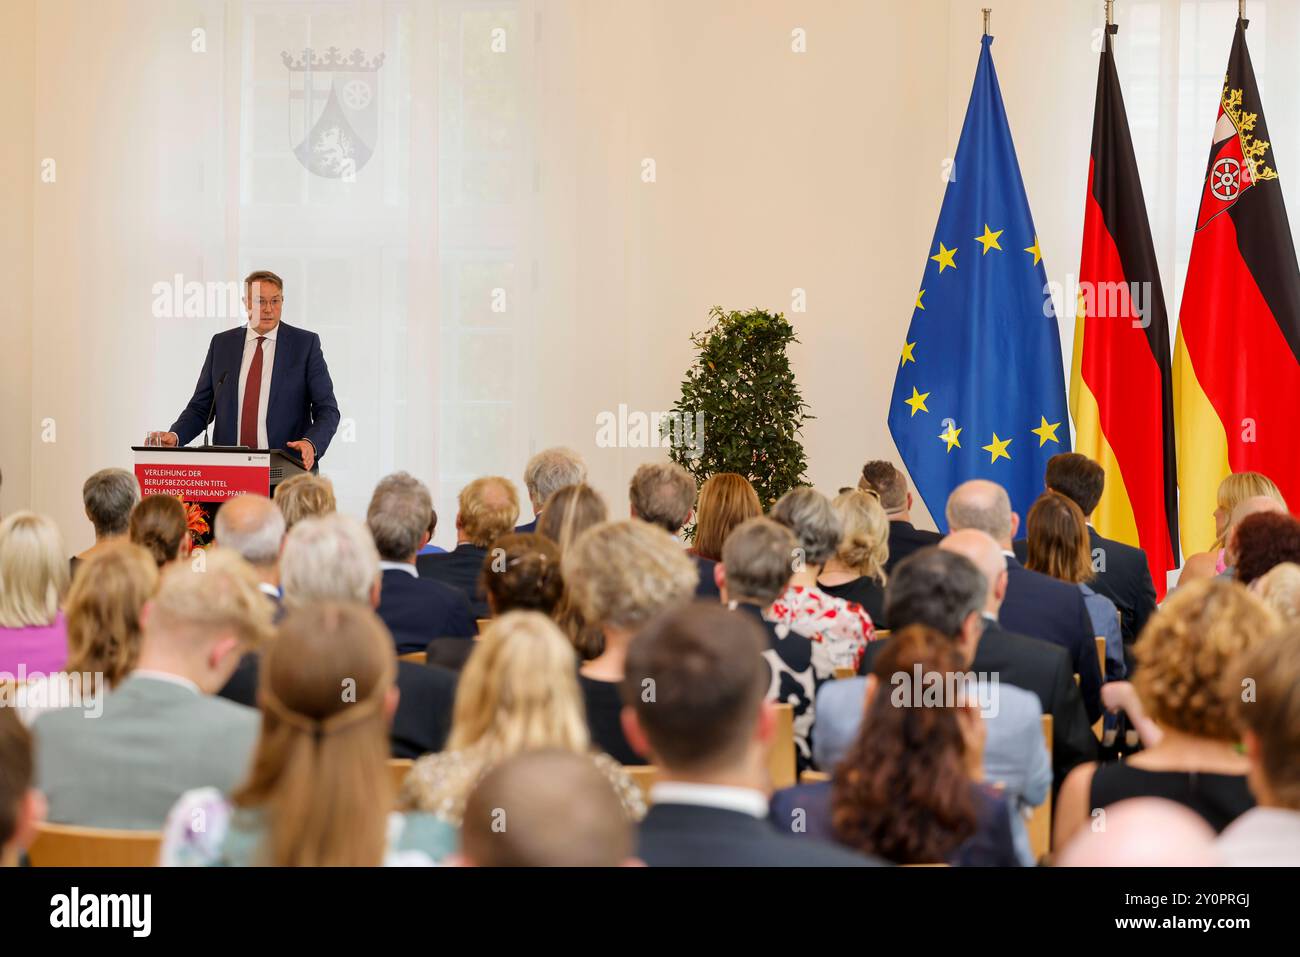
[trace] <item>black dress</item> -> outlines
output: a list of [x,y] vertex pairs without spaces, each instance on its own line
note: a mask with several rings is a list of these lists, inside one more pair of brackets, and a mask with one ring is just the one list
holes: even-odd
[[888,629],[884,613],[884,587],[875,579],[864,575],[843,584],[830,586],[819,583],[817,587],[828,594],[847,601],[859,604],[867,611],[876,629]]
[[578,679],[585,702],[588,724],[593,744],[623,765],[644,765],[648,761],[634,751],[624,735],[620,717],[623,705],[617,682],[598,680],[579,674]]
[[1241,814],[1255,806],[1255,801],[1248,788],[1246,776],[1199,772],[1154,771],[1138,768],[1122,762],[1099,765],[1093,775],[1090,791],[1090,808],[1101,808],[1129,798],[1142,797],[1155,797],[1167,799],[1183,805],[1201,815],[1218,833]]

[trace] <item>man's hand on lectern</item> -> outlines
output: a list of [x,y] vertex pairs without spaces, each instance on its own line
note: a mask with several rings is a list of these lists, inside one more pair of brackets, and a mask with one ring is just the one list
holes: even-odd
[[172,432],[150,432],[146,438],[146,446],[176,447],[178,444],[178,436]]
[[309,440],[303,440],[286,442],[286,447],[297,450],[304,464],[304,468],[309,471],[312,469],[315,459],[316,452],[314,447]]

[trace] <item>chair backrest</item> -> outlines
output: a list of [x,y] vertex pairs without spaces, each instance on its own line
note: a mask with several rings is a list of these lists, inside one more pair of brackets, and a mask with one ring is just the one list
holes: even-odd
[[427,652],[412,652],[404,654],[398,656],[399,660],[424,665],[427,661]]
[[[1034,808],[1026,825],[1032,853],[1036,862],[1041,860],[1051,851],[1052,799],[1051,788],[1042,804]],[[1041,723],[1050,763],[1052,754],[1053,716],[1049,713],[1042,715]]]
[[414,763],[413,759],[395,758],[390,758],[388,764],[389,771],[395,794],[400,791]]
[[1095,636],[1095,643],[1101,676],[1103,681],[1105,680],[1106,670],[1106,641],[1104,636]]
[[810,769],[807,769],[799,773],[799,784],[807,784],[829,782],[832,776],[829,773]]
[[35,838],[28,851],[29,862],[35,867],[157,867],[162,836],[160,832],[93,828],[46,823],[38,826]]
[[624,765],[623,769],[641,792],[643,798],[648,805],[650,801],[650,789],[654,782],[658,773],[658,767],[651,765]]
[[877,640],[883,640],[889,638],[891,635],[891,629],[876,629],[874,633]]
[[835,679],[847,679],[855,677],[856,671],[852,666],[835,666],[833,675]]
[[793,729],[793,706],[788,703],[778,703],[773,705],[776,715],[776,731],[770,756],[769,765],[773,788],[777,790],[792,786],[797,783],[796,760]]
[[491,618],[481,618],[476,619],[477,631],[475,638],[479,637],[487,628],[491,622]]

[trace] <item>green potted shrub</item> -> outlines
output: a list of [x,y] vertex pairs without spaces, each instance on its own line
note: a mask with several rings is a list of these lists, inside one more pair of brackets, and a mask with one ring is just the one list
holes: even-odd
[[678,430],[669,455],[690,472],[700,485],[714,473],[733,472],[746,476],[753,485],[765,510],[790,488],[805,484],[806,455],[799,437],[804,423],[811,419],[790,366],[786,345],[797,340],[793,327],[782,314],[757,309],[745,312],[727,311],[715,306],[710,312],[711,326],[690,337],[698,356],[682,381],[681,394],[663,431]]

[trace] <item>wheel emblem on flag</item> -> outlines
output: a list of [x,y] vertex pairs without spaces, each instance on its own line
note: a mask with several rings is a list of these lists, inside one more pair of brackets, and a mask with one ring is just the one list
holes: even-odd
[[1225,201],[1230,201],[1235,199],[1240,189],[1241,167],[1238,161],[1230,157],[1225,157],[1218,160],[1213,167],[1211,175],[1211,191],[1216,198]]

